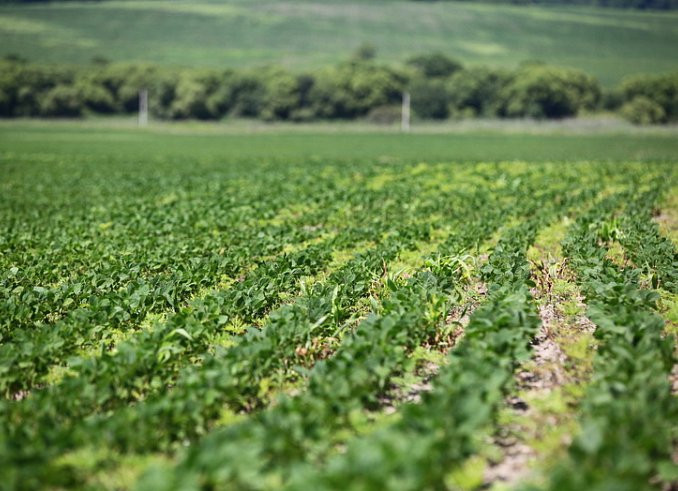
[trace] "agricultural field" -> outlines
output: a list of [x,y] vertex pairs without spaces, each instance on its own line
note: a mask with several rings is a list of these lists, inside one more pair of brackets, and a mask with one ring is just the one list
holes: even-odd
[[366,0],[335,1],[325,0],[303,0],[161,1],[153,0],[137,1],[113,0],[104,2],[79,1],[15,5],[0,5],[0,55],[18,55],[32,62],[52,64],[66,63],[87,64],[96,58],[118,61],[145,61],[176,66],[199,67],[254,67],[273,64],[295,69],[306,69],[330,65],[346,59],[363,42],[376,46],[379,59],[389,62],[403,61],[412,55],[440,51],[467,64],[513,68],[522,62],[538,60],[550,64],[577,68],[596,77],[606,86],[614,86],[626,75],[667,72],[678,69],[675,51],[678,40],[678,13],[596,8],[579,6],[567,7],[512,6],[473,3]]
[[337,130],[225,130],[203,125],[167,125],[145,130],[103,124],[2,122],[0,132],[0,488],[15,489],[507,489],[670,489],[678,477],[676,453],[678,411],[675,337],[678,324],[678,141],[670,131],[623,134],[480,131],[407,134]]

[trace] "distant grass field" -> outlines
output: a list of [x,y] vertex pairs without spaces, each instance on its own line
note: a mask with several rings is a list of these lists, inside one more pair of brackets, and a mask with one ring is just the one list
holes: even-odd
[[175,1],[144,1],[70,2],[0,7],[0,55],[17,54],[38,62],[86,63],[96,56],[116,61],[151,61],[165,64],[195,66],[254,66],[273,63],[299,69],[330,64],[345,58],[361,43],[370,42],[377,46],[379,57],[389,61],[403,60],[412,54],[440,50],[467,63],[510,67],[527,60],[541,60],[582,69],[598,77],[604,84],[615,84],[625,75],[642,72],[662,72],[678,68],[675,48],[678,44],[678,12],[666,13],[608,9],[521,7],[466,3],[357,0],[343,2],[291,0]]
[[581,131],[554,126],[548,131],[535,131],[536,126],[501,125],[485,128],[425,127],[418,132],[403,134],[392,130],[356,125],[333,125],[303,126],[289,125],[255,126],[194,123],[157,124],[141,131],[125,121],[72,122],[25,121],[0,121],[0,164],[25,159],[33,160],[43,155],[86,163],[93,159],[108,158],[114,150],[117,159],[149,165],[176,162],[180,164],[187,159],[204,164],[264,159],[272,162],[287,163],[298,160],[345,161],[377,160],[387,164],[391,162],[450,161],[506,161],[519,160],[531,162],[596,160],[601,161],[648,161],[663,160],[678,161],[678,139],[674,128],[633,133],[619,129]]

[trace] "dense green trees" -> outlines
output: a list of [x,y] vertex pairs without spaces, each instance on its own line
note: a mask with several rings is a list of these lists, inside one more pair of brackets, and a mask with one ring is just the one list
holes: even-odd
[[596,80],[580,71],[535,64],[524,66],[513,72],[479,67],[455,71],[451,77],[441,79],[440,77],[416,78],[412,84],[412,99],[415,112],[422,118],[441,119],[451,115],[457,117],[526,117],[538,119],[572,117],[583,111],[596,109],[601,98],[601,88]]
[[645,96],[638,96],[627,102],[621,107],[620,112],[623,117],[634,124],[643,125],[662,123],[665,122],[666,114],[661,106]]
[[444,82],[440,80],[417,79],[411,85],[410,89],[413,109],[417,115],[425,119],[444,119],[448,117],[450,113],[449,100],[449,93],[446,89]]
[[598,109],[617,110],[630,121],[640,124],[673,122],[678,118],[678,75],[645,76],[628,79],[617,89],[603,93],[598,82],[581,71],[538,64],[526,64],[513,71],[483,67],[466,67],[442,54],[415,56],[404,66],[385,66],[368,57],[354,57],[343,63],[312,72],[299,74],[277,67],[235,70],[181,69],[139,64],[96,64],[86,67],[55,67],[30,64],[17,60],[0,60],[0,117],[76,117],[90,113],[109,114],[133,113],[137,110],[139,89],[148,88],[152,115],[160,119],[194,119],[217,120],[226,117],[244,117],[274,120],[304,121],[322,119],[350,119],[366,117],[374,121],[395,122],[403,91],[410,91],[414,116],[424,119],[435,119],[475,117],[544,118],[563,118]]
[[455,73],[447,83],[451,110],[453,114],[459,117],[479,116],[489,117],[503,114],[504,100],[503,96],[505,89],[513,80],[513,75],[510,71],[479,67],[473,67]]
[[376,107],[392,104],[399,101],[408,79],[404,71],[380,65],[370,60],[353,59],[348,62],[310,74],[297,75],[276,67],[254,70],[183,70],[144,65],[98,65],[85,68],[64,68],[56,69],[7,60],[0,62],[0,116],[9,117],[32,116],[76,116],[86,112],[109,113],[128,113],[136,110],[139,89],[149,89],[151,110],[156,117],[164,119],[218,119],[228,116],[261,118],[267,120],[294,120],[352,118],[363,116]]
[[573,116],[584,110],[593,110],[600,100],[601,88],[596,80],[580,71],[539,65],[531,65],[520,68],[514,75],[511,81],[504,89],[502,95],[504,106],[500,111],[507,117],[558,118]]
[[365,115],[373,108],[399,101],[406,82],[406,75],[394,69],[378,65],[370,61],[354,61],[323,70],[317,73],[309,92],[310,115],[314,117],[327,118],[353,118]]
[[622,83],[621,90],[626,103],[621,113],[634,123],[662,123],[678,121],[678,73],[673,74],[653,76],[648,75],[632,77]]

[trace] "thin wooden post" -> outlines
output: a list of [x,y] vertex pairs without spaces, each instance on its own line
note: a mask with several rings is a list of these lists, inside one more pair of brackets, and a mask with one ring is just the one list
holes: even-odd
[[404,91],[402,99],[401,124],[401,130],[404,132],[410,132],[410,94]]
[[138,124],[140,127],[147,126],[148,122],[148,93],[147,89],[141,89],[139,92],[139,105]]

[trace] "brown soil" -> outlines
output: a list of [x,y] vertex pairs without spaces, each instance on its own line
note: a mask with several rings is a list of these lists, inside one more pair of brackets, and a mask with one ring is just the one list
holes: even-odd
[[[532,342],[533,356],[531,362],[520,368],[516,375],[516,393],[528,393],[538,398],[547,396],[549,392],[571,381],[572,376],[568,374],[566,369],[567,357],[558,343],[557,330],[567,322],[575,330],[581,332],[592,332],[596,327],[582,314],[573,319],[567,319],[557,308],[558,299],[551,295],[551,291],[554,278],[537,278],[537,283],[541,288],[533,289],[532,293],[535,298],[545,300],[544,304],[540,306],[539,313],[542,324]],[[531,469],[531,463],[537,459],[536,451],[525,442],[525,429],[516,424],[499,427],[491,442],[501,450],[502,456],[499,460],[490,462],[484,474],[484,486],[488,487],[500,483],[509,486],[514,485],[527,477]],[[510,395],[505,401],[506,406],[517,415],[529,418],[537,416],[534,409],[516,395]],[[545,423],[554,425],[559,422],[547,420]],[[559,268],[557,273],[562,276],[564,269]],[[576,298],[579,304],[583,304],[583,298]]]

